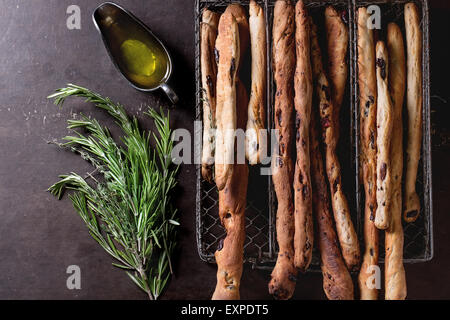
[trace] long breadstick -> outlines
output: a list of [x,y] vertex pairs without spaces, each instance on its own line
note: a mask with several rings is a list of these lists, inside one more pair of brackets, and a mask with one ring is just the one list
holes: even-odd
[[377,91],[377,182],[377,191],[376,195],[377,201],[377,209],[374,223],[377,228],[385,230],[389,225],[391,216],[390,213],[391,200],[392,196],[391,189],[391,183],[392,171],[390,155],[390,147],[392,127],[393,109],[391,98],[388,87],[389,62],[387,49],[383,41],[378,41],[376,47]]
[[294,244],[295,256],[294,260],[295,266],[303,272],[307,269],[311,261],[313,244],[312,198],[312,193],[310,171],[309,135],[311,111],[313,86],[312,88],[312,76],[310,46],[310,31],[308,14],[302,0],[296,3],[295,11],[296,33],[295,31],[296,53],[296,68],[294,79],[295,99],[294,99],[296,115],[295,119],[296,137],[296,145],[297,157],[295,165],[294,182],[295,226]]
[[328,6],[325,10],[325,27],[327,39],[328,63],[328,73],[331,90],[331,94],[334,105],[334,120],[336,124],[335,134],[337,138],[335,139],[339,140],[340,132],[339,115],[345,92],[347,80],[348,72],[347,55],[349,39],[348,29],[341,17],[341,15],[332,6]]
[[373,222],[376,208],[376,115],[377,95],[375,61],[375,50],[373,36],[373,31],[367,27],[367,22],[369,18],[366,8],[363,7],[358,9],[358,76],[360,111],[360,146],[361,150],[360,159],[360,168],[362,168],[365,193],[365,207],[364,230],[365,251],[358,279],[361,299],[368,300],[372,300],[377,299],[378,291],[369,281],[373,271],[374,266],[378,266],[378,255],[379,251],[378,246],[378,231]]
[[406,166],[405,187],[404,202],[403,206],[404,218],[405,222],[412,222],[416,220],[420,212],[420,200],[416,192],[416,185],[418,165],[419,164],[422,139],[422,103],[423,99],[422,84],[422,32],[420,28],[420,21],[417,6],[413,3],[407,3],[404,8],[407,50],[407,95],[406,100],[408,115],[408,134],[406,150]]
[[291,157],[293,130],[292,124],[293,108],[293,81],[295,65],[294,16],[294,8],[290,1],[279,0],[275,3],[273,22],[273,70],[276,87],[275,106],[275,128],[279,131],[278,142],[279,152],[273,152],[272,166],[273,172],[272,177],[278,203],[276,221],[277,239],[279,250],[276,264],[272,273],[268,291],[278,299],[289,299],[293,294],[296,282],[297,270],[294,266],[294,249],[293,245],[294,235],[294,214],[292,185],[293,181],[293,166]]
[[323,288],[328,299],[333,300],[352,300],[354,296],[352,279],[343,259],[338,243],[338,239],[334,229],[334,225],[330,210],[328,187],[324,174],[323,161],[319,146],[319,132],[318,134],[316,115],[313,110],[311,118],[311,172],[313,188],[313,205],[317,223],[318,242],[321,259],[321,266],[323,277]]
[[[219,217],[226,231],[226,235],[225,240],[221,241],[215,253],[215,257],[217,265],[217,284],[212,299],[215,300],[235,300],[240,298],[240,283],[243,267],[243,249],[245,238],[245,214],[248,179],[248,168],[247,164],[233,164],[233,171],[223,190],[219,191]],[[248,103],[248,98],[246,90],[241,81],[237,80],[236,85],[237,102],[236,106],[237,122],[237,127],[241,129],[245,128],[246,118],[246,110]]]
[[334,120],[334,102],[331,98],[330,91],[330,86],[326,75],[323,66],[321,50],[319,46],[317,32],[317,27],[311,21],[311,40],[313,72],[316,85],[316,93],[319,104],[322,132],[326,153],[326,169],[331,192],[331,199],[336,225],[337,232],[343,255],[345,261],[349,270],[354,270],[359,267],[360,253],[358,238],[351,219],[348,203],[342,189],[341,172],[340,164],[336,153],[337,137],[335,133],[337,129]]
[[[212,299],[228,300],[240,298],[239,292],[240,282],[243,266],[243,249],[245,238],[245,216],[246,199],[248,180],[248,167],[246,163],[233,162],[230,176],[223,189],[219,191],[219,214],[221,221],[225,228],[226,232],[226,236],[223,242],[221,242],[215,254],[218,269],[217,274],[217,284]],[[227,15],[232,17],[231,27],[224,23],[224,28],[229,27],[232,33],[238,32],[239,56],[242,58],[246,51],[249,35],[248,24],[244,9],[236,3],[228,6],[223,15]],[[234,108],[234,112],[236,120],[236,129],[244,129],[247,121],[247,114],[248,98],[247,91],[237,75],[236,74],[235,81],[236,102]],[[240,71],[242,59],[239,59],[236,64],[231,66],[230,73],[232,73],[234,68]],[[238,143],[236,150],[238,154],[245,151],[245,145]],[[234,46],[233,42],[223,42],[223,46],[232,44]],[[219,37],[223,30],[219,26]],[[222,121],[227,119],[220,115]],[[219,70],[221,61],[219,57]],[[235,152],[233,148],[233,161]]]
[[251,75],[252,81],[250,99],[248,110],[248,118],[246,134],[246,155],[250,164],[258,164],[261,160],[261,156],[266,154],[267,148],[266,141],[263,141],[262,132],[259,130],[264,130],[265,126],[265,117],[266,73],[267,60],[266,49],[266,37],[264,11],[254,0],[250,1],[250,14],[249,23],[250,27],[251,49],[252,60],[251,65]]
[[206,9],[202,14],[200,54],[201,56],[201,75],[202,87],[204,91],[203,98],[203,137],[202,160],[202,175],[204,179],[210,182],[213,180],[212,167],[214,163],[215,153],[215,136],[214,131],[216,127],[215,119],[216,105],[216,90],[217,66],[214,57],[214,50],[217,33],[218,24],[220,15],[210,10]]
[[245,239],[245,217],[244,215],[246,200],[248,168],[245,164],[236,164],[231,178],[227,183],[224,189],[219,192],[219,212],[220,218],[227,232],[226,238],[220,242],[216,252],[215,257],[217,264],[217,282],[215,290],[212,297],[213,300],[236,300],[240,298],[240,283],[243,267],[243,247]]
[[407,290],[405,272],[403,264],[403,252],[404,238],[402,224],[402,182],[403,160],[403,134],[402,111],[404,99],[406,74],[405,67],[405,63],[404,42],[400,28],[394,23],[388,24],[387,41],[389,56],[389,88],[393,101],[393,128],[391,138],[391,149],[392,187],[391,216],[390,225],[385,234],[385,299],[390,300],[401,300],[405,299]]
[[229,12],[225,12],[221,17],[219,23],[219,33],[216,42],[216,51],[218,52],[219,58],[217,81],[217,94],[216,117],[217,128],[216,137],[215,172],[215,179],[219,191],[224,188],[231,176],[233,168],[234,156],[236,121],[236,85],[237,69],[240,59],[240,53],[238,25],[233,15]]

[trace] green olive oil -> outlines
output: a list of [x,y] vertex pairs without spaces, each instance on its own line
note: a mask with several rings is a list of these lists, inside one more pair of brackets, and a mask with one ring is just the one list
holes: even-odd
[[169,74],[169,62],[167,53],[158,40],[141,25],[137,23],[126,14],[117,8],[108,6],[98,12],[95,18],[98,22],[99,28],[105,40],[105,44],[108,48],[113,59],[126,78],[140,88],[149,89],[155,88],[165,81]]
[[152,76],[156,68],[156,59],[155,55],[145,44],[138,40],[130,39],[123,42],[120,47],[120,51],[123,62],[129,72],[138,75],[148,77]]

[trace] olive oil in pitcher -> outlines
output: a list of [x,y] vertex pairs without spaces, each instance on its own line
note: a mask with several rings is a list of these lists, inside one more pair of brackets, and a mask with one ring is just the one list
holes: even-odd
[[160,86],[166,90],[164,86],[171,72],[170,58],[165,48],[155,36],[148,30],[133,16],[116,5],[111,3],[105,3],[96,9],[93,16],[95,22],[103,38],[106,47],[114,63],[127,79],[136,87],[141,90],[152,90]]

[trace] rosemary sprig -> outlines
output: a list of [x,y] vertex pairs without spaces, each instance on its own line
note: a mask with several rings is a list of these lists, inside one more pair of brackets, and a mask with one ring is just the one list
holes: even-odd
[[[107,111],[114,118],[124,134],[122,140],[124,147],[119,146],[114,140],[107,129],[94,119],[84,116],[77,120],[68,120],[68,127],[74,134],[63,138],[66,142],[58,145],[80,154],[84,160],[88,160],[103,177],[100,181],[92,177],[94,182],[89,184],[86,179],[75,173],[60,176],[60,180],[47,190],[60,199],[65,189],[75,190],[73,194],[69,195],[75,209],[85,223],[92,237],[118,262],[112,264],[125,270],[133,282],[146,292],[151,300],[159,297],[173,272],[171,257],[175,247],[177,220],[176,211],[171,202],[171,192],[176,184],[176,175],[178,168],[172,164],[171,154],[173,146],[169,124],[169,114],[159,113],[150,108],[146,114],[152,118],[155,123],[158,134],[152,133],[145,134],[140,130],[136,117],[130,119],[122,106],[83,87],[70,84],[65,88],[61,88],[47,98],[53,98],[56,105],[61,106],[67,97],[74,96],[82,97],[96,106]],[[156,148],[152,149],[149,144],[151,137],[156,141]],[[86,135],[74,129],[85,129]]]

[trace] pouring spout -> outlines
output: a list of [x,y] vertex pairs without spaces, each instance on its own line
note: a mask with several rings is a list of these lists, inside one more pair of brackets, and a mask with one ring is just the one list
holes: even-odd
[[177,95],[173,90],[167,83],[163,83],[162,85],[161,83],[161,87],[166,94],[170,100],[172,104],[177,104],[179,100],[179,99]]

